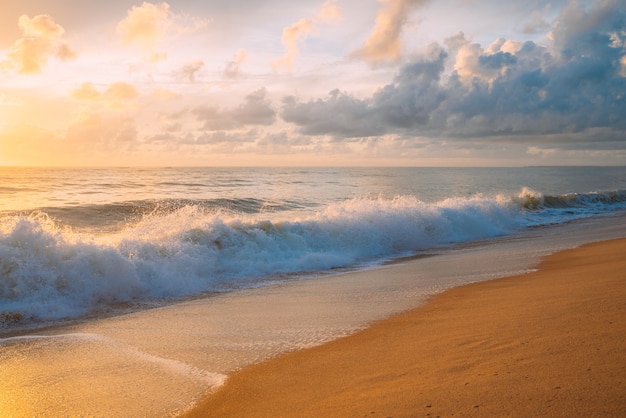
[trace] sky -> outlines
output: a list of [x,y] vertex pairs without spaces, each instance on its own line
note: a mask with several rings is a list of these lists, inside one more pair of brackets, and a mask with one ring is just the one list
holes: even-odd
[[241,0],[217,1],[196,0],[144,1],[23,0],[0,3],[0,166],[516,166],[539,165],[626,165],[626,0],[567,1],[439,0]]

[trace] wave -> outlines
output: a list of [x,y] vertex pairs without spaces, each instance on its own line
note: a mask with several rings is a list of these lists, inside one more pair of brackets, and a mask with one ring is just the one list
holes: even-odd
[[299,218],[262,220],[246,214],[264,206],[260,201],[237,202],[238,211],[217,210],[233,203],[228,201],[215,203],[183,201],[164,209],[147,211],[141,208],[144,203],[103,206],[107,217],[119,216],[119,223],[135,209],[142,215],[109,234],[85,233],[61,224],[45,212],[0,217],[0,326],[16,322],[51,320],[76,317],[120,303],[175,298],[202,292],[227,290],[235,286],[256,286],[262,276],[321,271],[413,253],[446,245],[508,234],[523,227],[564,221],[626,206],[626,191],[580,195],[546,196],[525,188],[518,196],[451,198],[431,205],[411,196],[372,199],[358,198],[330,205],[312,215]]
[[605,213],[626,208],[626,190],[620,190],[608,192],[574,193],[559,195],[545,195],[524,187],[521,192],[513,201],[520,206],[526,221],[525,226],[537,226],[567,222],[572,220],[594,216]]
[[516,200],[526,209],[543,209],[558,208],[565,209],[569,208],[588,209],[597,209],[606,210],[607,206],[618,204],[626,203],[626,191],[622,190],[610,192],[575,193],[553,196],[547,196],[527,188],[524,188],[521,192]]
[[110,233],[118,230],[125,225],[136,222],[149,215],[161,215],[173,212],[187,206],[196,206],[210,212],[224,212],[242,214],[252,214],[269,213],[300,209],[304,207],[304,203],[294,200],[289,200],[278,202],[271,202],[253,198],[242,198],[236,199],[219,198],[215,199],[152,199],[100,204],[73,205],[56,207],[41,207],[36,210],[7,213],[11,215],[29,216],[34,213],[43,213],[61,224],[70,226],[74,229],[99,233]]

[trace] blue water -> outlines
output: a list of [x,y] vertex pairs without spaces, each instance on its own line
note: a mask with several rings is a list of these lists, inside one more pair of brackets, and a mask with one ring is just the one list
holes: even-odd
[[525,168],[235,168],[229,169],[189,168],[51,169],[35,168],[0,168],[0,328],[16,324],[78,317],[119,305],[148,303],[213,291],[224,291],[261,285],[269,277],[298,278],[300,273],[317,273],[339,268],[357,268],[395,258],[461,243],[515,234],[525,230],[623,211],[626,207],[626,167],[531,167]]

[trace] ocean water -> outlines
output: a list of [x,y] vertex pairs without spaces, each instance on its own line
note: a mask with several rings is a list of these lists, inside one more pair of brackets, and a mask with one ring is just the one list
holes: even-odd
[[0,168],[0,331],[125,309],[136,309],[209,292],[224,293],[283,281],[300,280],[346,269],[364,269],[398,257],[423,254],[479,240],[495,239],[582,219],[611,215],[626,209],[626,167],[532,167],[524,168],[112,168],[92,169]]

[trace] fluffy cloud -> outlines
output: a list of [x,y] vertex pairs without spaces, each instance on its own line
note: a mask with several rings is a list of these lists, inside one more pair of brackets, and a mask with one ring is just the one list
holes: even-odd
[[324,22],[332,22],[340,20],[342,16],[342,11],[337,5],[337,0],[328,0],[322,4],[318,13],[317,17],[319,21]]
[[321,5],[317,14],[313,19],[309,18],[305,18],[301,19],[292,25],[283,29],[281,40],[283,44],[286,48],[286,52],[284,56],[272,62],[272,66],[274,70],[284,69],[290,72],[293,68],[294,61],[299,53],[298,42],[303,38],[307,37],[316,30],[316,25],[320,23],[329,23],[337,21],[341,18],[342,14],[341,10],[336,4],[337,0],[327,0]]
[[300,133],[307,135],[329,135],[337,137],[357,137],[381,135],[385,132],[384,126],[379,123],[376,111],[372,106],[370,100],[360,100],[336,89],[330,92],[326,99],[317,99],[304,103],[298,102],[296,97],[290,96],[283,99],[283,106],[281,112],[282,119],[300,127]]
[[88,82],[82,84],[80,87],[71,92],[71,97],[78,100],[96,102],[102,102],[113,108],[123,108],[127,105],[132,103],[139,97],[139,93],[133,85],[123,82],[118,82],[112,83],[102,92],[98,91],[93,84]]
[[313,21],[310,19],[302,19],[283,30],[281,40],[287,50],[285,55],[272,63],[272,67],[277,70],[283,68],[289,71],[292,70],[295,57],[299,54],[298,44],[298,40],[304,36],[308,35],[313,29]]
[[170,9],[168,3],[162,3],[159,5],[145,2],[140,6],[134,6],[129,10],[127,15],[117,26],[117,32],[121,40],[126,44],[137,44],[151,53],[154,60],[156,60],[163,55],[158,53],[155,50],[158,43],[164,36],[171,25],[170,16]]
[[140,95],[136,89],[133,85],[123,82],[117,82],[109,85],[107,89],[104,93],[104,97],[111,102],[119,102],[130,101],[135,99]]
[[[602,2],[587,11],[572,5],[565,9],[553,27],[554,46],[546,47],[530,42],[521,43],[501,39],[484,48],[460,34],[447,40],[444,46],[435,44],[400,68],[394,80],[368,97],[360,98],[335,89],[328,97],[303,102],[294,97],[285,97],[280,114],[282,119],[297,126],[302,134],[327,135],[336,138],[360,138],[393,134],[400,138],[495,138],[515,141],[541,135],[548,141],[571,143],[576,138],[577,149],[599,147],[597,140],[626,147],[623,134],[626,130],[626,79],[623,74],[623,64],[626,51],[620,36],[626,24],[626,10],[615,7],[615,2]],[[580,135],[592,132],[602,132],[602,136],[585,137]],[[448,74],[445,70],[451,66],[454,70]]]
[[500,76],[504,74],[508,69],[516,64],[516,59],[515,55],[522,47],[521,43],[509,40],[501,39],[496,40],[485,49],[476,43],[472,43],[471,39],[467,39],[463,33],[458,33],[454,36],[445,40],[451,54],[455,55],[454,69],[456,74],[460,80],[467,84],[472,83],[477,79],[490,83]]
[[240,73],[240,67],[243,62],[247,59],[247,55],[244,49],[239,49],[235,55],[232,61],[228,62],[224,70],[224,77],[231,79],[235,79],[239,77]]
[[402,31],[412,11],[419,6],[426,3],[426,0],[377,0],[383,4],[377,13],[375,26],[372,32],[365,42],[364,47],[360,50],[356,51],[354,55],[368,61],[377,62],[400,59],[402,50],[401,37]]
[[167,54],[162,52],[157,51],[158,46],[168,33],[181,34],[192,32],[198,29],[206,27],[208,21],[175,14],[170,10],[170,5],[165,2],[159,4],[155,4],[148,2],[143,2],[141,6],[133,6],[128,12],[126,17],[117,24],[117,33],[124,44],[129,45],[137,45],[150,54],[150,60],[154,62],[162,60],[167,58]]
[[235,108],[227,109],[220,109],[216,107],[200,107],[193,110],[193,114],[202,122],[205,130],[211,131],[230,130],[239,128],[245,125],[269,125],[273,124],[276,118],[276,112],[267,98],[265,89],[260,89],[246,96],[243,103]]
[[71,94],[71,97],[78,100],[91,101],[96,101],[101,98],[101,94],[95,87],[92,83],[87,82],[82,84],[79,88],[74,90]]
[[183,79],[189,80],[191,82],[195,82],[195,76],[205,65],[204,61],[196,60],[197,61],[190,62],[186,64],[179,70],[174,74]]
[[302,133],[312,135],[328,135],[342,137],[362,137],[379,136],[397,130],[409,130],[424,126],[429,122],[430,114],[439,107],[446,94],[440,87],[439,81],[444,68],[444,61],[447,55],[443,49],[434,45],[426,54],[404,67],[396,77],[393,84],[389,84],[378,91],[370,98],[361,100],[338,90],[332,91],[327,99],[319,99],[300,104],[295,97],[286,97],[283,101],[281,117],[286,121],[300,126]]
[[52,17],[45,15],[40,15],[30,18],[26,15],[23,15],[19,18],[18,25],[23,36],[13,44],[8,53],[9,60],[2,62],[2,66],[14,69],[23,74],[34,73],[39,73],[50,57],[55,57],[61,60],[68,60],[73,58],[77,55],[70,46],[63,40],[64,30],[60,25],[56,23]]

